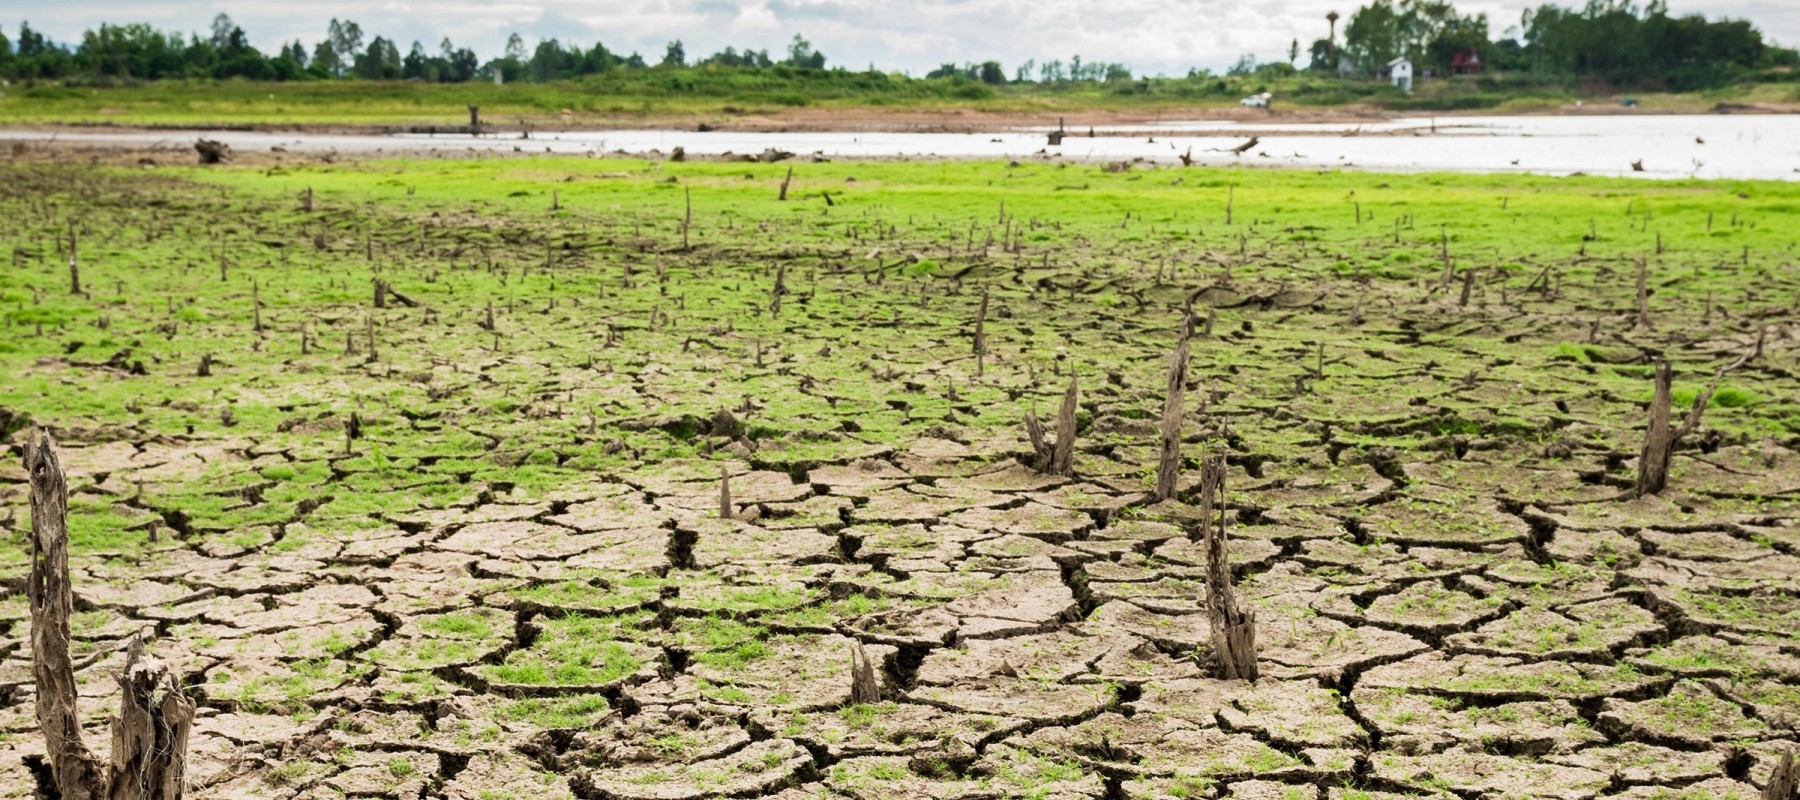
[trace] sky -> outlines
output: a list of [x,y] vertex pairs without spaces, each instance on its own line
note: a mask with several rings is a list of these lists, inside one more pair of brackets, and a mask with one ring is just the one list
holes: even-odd
[[[329,18],[354,19],[371,39],[378,34],[397,41],[403,53],[415,39],[434,52],[443,37],[475,50],[484,60],[499,54],[509,34],[517,31],[529,45],[544,37],[588,46],[598,40],[615,52],[638,52],[655,62],[670,39],[681,39],[691,59],[730,46],[782,53],[795,33],[802,34],[836,66],[908,71],[918,76],[941,63],[999,60],[1009,71],[1027,59],[1124,63],[1141,75],[1182,75],[1192,66],[1221,71],[1248,53],[1265,62],[1286,59],[1290,43],[1298,38],[1302,50],[1327,33],[1326,12],[1336,11],[1347,18],[1360,3],[1343,0],[716,0],[116,0],[76,0],[41,4],[4,0],[0,9],[0,30],[13,39],[21,17],[57,41],[71,43],[101,22],[146,22],[164,30],[207,31],[215,14],[228,13],[264,52],[297,38],[311,45],[324,36]],[[1670,0],[1671,11],[1749,19],[1781,45],[1800,45],[1800,3],[1793,0]],[[1457,0],[1465,13],[1487,13],[1496,36],[1517,25],[1523,10],[1537,3],[1514,0]]]

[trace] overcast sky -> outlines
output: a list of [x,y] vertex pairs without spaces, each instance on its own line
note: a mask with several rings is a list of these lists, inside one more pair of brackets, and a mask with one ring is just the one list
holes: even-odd
[[[550,37],[587,46],[598,40],[614,51],[638,51],[654,62],[670,39],[682,39],[691,58],[729,45],[782,52],[795,32],[803,34],[835,65],[924,72],[944,61],[999,60],[1009,69],[1026,59],[1124,62],[1139,74],[1183,74],[1191,65],[1220,71],[1248,52],[1265,61],[1285,59],[1290,41],[1300,39],[1302,49],[1326,33],[1325,13],[1335,10],[1347,18],[1359,3],[1333,0],[614,0],[605,2],[561,0],[72,0],[58,3],[6,3],[12,13],[60,42],[77,42],[82,31],[104,22],[147,22],[164,29],[205,32],[216,13],[227,12],[262,50],[298,38],[310,46],[324,36],[329,18],[355,19],[369,38],[379,34],[397,41],[403,52],[417,39],[433,51],[444,36],[486,58],[498,55],[509,33],[517,31],[529,42]],[[1795,0],[1671,0],[1672,12],[1748,18],[1784,46],[1800,43],[1800,3]],[[1459,0],[1462,11],[1488,13],[1495,34],[1517,25],[1522,11],[1533,4],[1516,0]],[[16,35],[18,19],[0,20],[7,37]]]

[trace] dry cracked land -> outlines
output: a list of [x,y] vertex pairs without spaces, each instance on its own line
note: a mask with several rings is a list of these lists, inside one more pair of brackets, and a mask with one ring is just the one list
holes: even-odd
[[[4,165],[0,234],[13,248],[4,283],[0,579],[0,796],[32,797],[47,769],[34,711],[24,442],[37,426],[54,433],[70,487],[76,670],[88,741],[104,749],[126,642],[141,634],[198,703],[188,766],[191,796],[206,798],[1270,798],[1753,798],[1800,733],[1800,392],[1792,190],[1542,179],[1510,193],[1487,181],[1017,165],[802,165],[786,203],[774,199],[785,166],[536,160],[234,167],[174,173],[20,160]],[[1225,518],[1238,600],[1255,612],[1259,680],[1214,680],[1197,480],[1202,455],[1226,457]],[[1666,491],[1631,499],[1656,360],[1675,364],[1677,422],[1720,367],[1744,357],[1677,451]],[[1184,470],[1174,498],[1153,500],[1166,372],[1189,307],[1195,328],[1180,420]],[[1024,415],[1052,421],[1071,378],[1080,382],[1071,475],[1036,470]],[[852,702],[852,652],[872,658],[879,697]]]

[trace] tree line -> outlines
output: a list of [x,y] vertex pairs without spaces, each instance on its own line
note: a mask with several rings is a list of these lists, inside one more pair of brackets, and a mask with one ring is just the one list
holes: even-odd
[[[161,31],[147,24],[101,24],[72,45],[56,43],[23,22],[14,41],[0,32],[0,76],[11,80],[82,79],[95,81],[180,79],[321,80],[405,80],[446,83],[499,79],[504,82],[570,80],[613,71],[661,69],[826,70],[827,58],[798,33],[783,52],[728,46],[708,56],[691,58],[680,40],[670,41],[659,59],[546,38],[529,48],[515,32],[498,57],[486,60],[444,38],[434,50],[415,40],[404,54],[396,42],[380,35],[367,37],[358,22],[330,19],[325,36],[310,47],[298,39],[267,54],[250,45],[242,28],[220,13],[207,34]],[[1477,54],[1486,70],[1551,75],[1590,76],[1628,85],[1696,88],[1733,81],[1755,70],[1793,70],[1800,62],[1795,50],[1774,45],[1749,21],[1671,15],[1664,0],[1640,7],[1627,0],[1592,0],[1578,9],[1546,4],[1525,12],[1518,25],[1496,40],[1486,14],[1463,14],[1446,0],[1376,0],[1353,11],[1344,27],[1342,47],[1330,37],[1312,42],[1307,70],[1368,76],[1393,59],[1404,55],[1423,68],[1447,72],[1460,54]],[[1008,72],[998,61],[943,63],[924,77],[983,84],[1090,82],[1120,84],[1134,80],[1125,64],[1087,61],[1075,56],[1068,60],[1028,61]],[[1252,55],[1240,58],[1228,75],[1298,70],[1302,51],[1296,39],[1285,62],[1258,63]],[[1211,78],[1211,71],[1195,69],[1188,78]]]
[[1366,75],[1402,55],[1424,68],[1448,72],[1459,53],[1477,53],[1485,70],[1596,77],[1619,84],[1695,88],[1729,82],[1755,70],[1790,69],[1800,65],[1800,53],[1767,42],[1759,29],[1746,19],[1708,19],[1701,14],[1673,15],[1663,0],[1639,6],[1628,0],[1591,0],[1581,9],[1545,4],[1524,12],[1518,25],[1496,40],[1490,33],[1490,22],[1485,14],[1465,15],[1443,0],[1376,0],[1356,10],[1348,19],[1341,49],[1321,38],[1310,47],[1310,68],[1335,72],[1341,65],[1330,61],[1335,49],[1343,65]]

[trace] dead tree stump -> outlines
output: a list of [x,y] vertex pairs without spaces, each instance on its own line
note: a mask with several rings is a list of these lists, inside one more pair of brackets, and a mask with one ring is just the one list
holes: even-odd
[[227,162],[231,160],[230,146],[222,142],[201,138],[195,143],[194,147],[198,155],[199,164],[218,164]]
[[185,793],[185,760],[194,714],[194,703],[182,693],[177,680],[161,662],[146,653],[140,640],[134,638],[130,645],[125,668],[117,677],[122,694],[120,712],[113,722],[112,734],[111,799],[140,798],[144,800],[179,800]]
[[1033,450],[1034,458],[1032,467],[1040,472],[1048,470],[1052,456],[1052,449],[1047,441],[1045,432],[1034,410],[1027,412],[1025,421],[1028,439]]
[[185,795],[186,750],[194,716],[194,705],[181,691],[177,682],[159,662],[145,654],[140,640],[132,639],[124,671],[117,676],[122,692],[120,714],[113,720],[111,764],[107,765],[83,743],[77,701],[77,690],[70,653],[70,617],[74,602],[68,567],[67,483],[48,434],[39,430],[26,446],[25,465],[30,478],[30,503],[32,511],[32,572],[28,588],[37,715],[45,739],[52,786],[43,787],[68,800],[178,800]]
[[46,740],[46,753],[55,787],[68,800],[104,797],[102,762],[83,743],[77,703],[77,688],[70,653],[70,619],[74,602],[69,580],[66,481],[49,435],[39,430],[27,444],[24,463],[30,479],[30,504],[32,515],[32,572],[28,587],[37,719]]
[[1796,762],[1796,751],[1790,748],[1773,769],[1761,795],[1762,800],[1800,800],[1800,762]]
[[1049,471],[1053,474],[1067,476],[1072,475],[1072,459],[1074,443],[1076,436],[1078,393],[1078,378],[1071,373],[1071,379],[1058,414],[1057,425],[1057,438],[1051,454]]
[[1672,394],[1672,375],[1670,365],[1665,360],[1655,365],[1654,388],[1645,440],[1640,454],[1633,496],[1655,495],[1661,493],[1666,486],[1670,459],[1676,439],[1670,425]]
[[784,202],[787,200],[788,191],[793,175],[793,168],[791,165],[787,170],[786,174],[780,185],[778,200]]
[[1160,501],[1174,497],[1178,489],[1181,456],[1180,452],[1185,380],[1189,351],[1187,332],[1190,322],[1184,319],[1183,332],[1170,362],[1161,429],[1161,446],[1155,499]]
[[856,704],[872,704],[880,701],[880,690],[873,665],[861,641],[853,641],[851,651],[852,670],[851,681],[851,703]]
[[479,106],[474,104],[466,104],[469,115],[469,125],[471,132],[478,133],[481,125],[479,115]]
[[1201,490],[1200,507],[1207,561],[1208,612],[1216,677],[1225,680],[1241,679],[1255,681],[1258,676],[1255,636],[1255,612],[1239,607],[1232,585],[1232,578],[1226,543],[1225,462],[1223,456],[1210,456],[1201,465]]
[[1710,385],[1695,396],[1692,406],[1679,427],[1671,429],[1672,378],[1670,365],[1665,361],[1658,362],[1655,367],[1653,396],[1645,441],[1640,454],[1636,479],[1631,497],[1660,494],[1666,487],[1673,452],[1680,440],[1697,428],[1710,401],[1725,375],[1760,355],[1762,340],[1759,336],[1756,348],[1728,365],[1718,368]]

